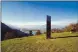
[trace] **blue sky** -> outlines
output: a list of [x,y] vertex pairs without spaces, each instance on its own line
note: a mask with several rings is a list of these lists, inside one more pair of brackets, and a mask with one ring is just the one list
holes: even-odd
[[52,25],[68,25],[69,23],[73,23],[77,22],[78,18],[78,2],[59,2],[61,1],[57,2],[53,2],[55,1],[49,2],[43,2],[45,1],[41,2],[35,1],[31,2],[33,1],[29,2],[18,2],[20,1],[16,2],[10,2],[6,1],[8,2],[2,2],[2,22],[6,23],[7,24],[15,25],[19,26],[32,25],[42,25],[46,24],[46,15],[50,15],[51,17]]

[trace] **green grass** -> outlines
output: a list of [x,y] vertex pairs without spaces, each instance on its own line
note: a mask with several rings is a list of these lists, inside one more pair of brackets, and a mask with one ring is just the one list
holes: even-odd
[[[1,45],[2,50],[1,48],[2,52],[78,52],[78,37],[75,37],[63,38],[50,39],[46,39],[45,34],[41,34],[43,35],[35,36],[27,37],[19,38],[11,39],[2,41],[1,43],[2,47]],[[57,37],[70,36],[78,36],[78,33],[73,33],[66,32],[62,33],[52,33],[52,37]]]

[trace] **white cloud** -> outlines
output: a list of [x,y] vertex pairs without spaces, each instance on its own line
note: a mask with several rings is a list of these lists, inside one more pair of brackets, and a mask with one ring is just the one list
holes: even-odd
[[78,21],[74,20],[63,20],[59,21],[55,21],[51,22],[51,24],[56,25],[58,25],[63,26],[68,25],[72,23],[76,23]]
[[[26,27],[24,26],[31,27],[29,26],[33,27],[32,26],[45,25],[46,23],[46,21],[42,21],[40,22],[23,22],[25,23],[19,22],[4,22],[4,23],[13,25],[19,27]],[[54,25],[65,26],[71,23],[76,23],[78,21],[74,20],[61,20],[59,21],[51,21],[51,25]]]

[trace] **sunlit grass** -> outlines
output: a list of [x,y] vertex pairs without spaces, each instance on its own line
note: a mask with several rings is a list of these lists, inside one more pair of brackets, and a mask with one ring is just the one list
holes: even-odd
[[[1,46],[2,44],[2,52],[78,52],[78,37],[64,38],[48,39],[47,40],[45,34],[40,34],[42,35],[34,36],[19,38],[11,39],[2,41]],[[73,33],[66,32],[62,33],[52,33],[52,37],[56,37],[69,36],[78,36],[78,33]]]

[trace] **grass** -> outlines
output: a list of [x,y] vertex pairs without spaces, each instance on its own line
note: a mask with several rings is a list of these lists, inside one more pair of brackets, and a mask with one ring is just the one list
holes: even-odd
[[[11,39],[2,41],[1,44],[1,48],[2,52],[78,52],[78,37],[72,37],[68,38],[70,37],[66,38],[62,38],[50,39],[46,39],[45,34],[43,34],[38,36],[34,36],[19,38]],[[59,37],[72,36],[78,36],[78,33],[73,33],[66,32],[62,33],[52,33],[52,37]]]

